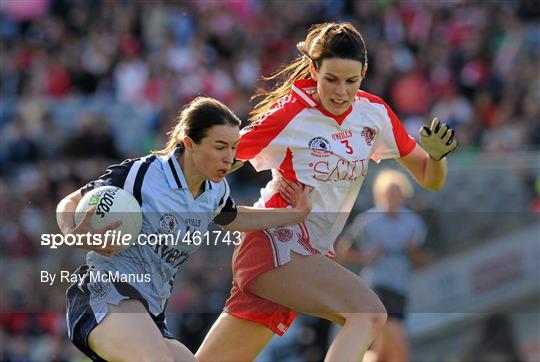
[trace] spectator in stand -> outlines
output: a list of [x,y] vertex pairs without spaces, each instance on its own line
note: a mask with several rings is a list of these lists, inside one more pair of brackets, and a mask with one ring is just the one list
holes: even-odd
[[112,159],[118,158],[118,152],[117,152],[113,136],[106,120],[102,115],[92,115],[91,114],[83,117],[79,125],[73,138],[68,139],[63,149],[64,156],[79,158],[102,157]]

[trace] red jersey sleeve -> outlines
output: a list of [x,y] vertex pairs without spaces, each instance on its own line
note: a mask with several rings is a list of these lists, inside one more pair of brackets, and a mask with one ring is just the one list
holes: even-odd
[[383,118],[384,124],[382,133],[377,141],[375,146],[373,149],[371,158],[377,162],[384,159],[393,158],[399,158],[408,155],[416,147],[416,140],[410,135],[408,133],[395,113],[384,101],[380,100],[380,104],[384,105],[385,111]]
[[236,158],[244,161],[249,160],[257,171],[279,167],[286,154],[286,150],[289,143],[286,129],[289,124],[305,107],[299,102],[290,99],[278,103],[265,115],[252,124],[244,128],[241,132],[241,137],[237,149]]

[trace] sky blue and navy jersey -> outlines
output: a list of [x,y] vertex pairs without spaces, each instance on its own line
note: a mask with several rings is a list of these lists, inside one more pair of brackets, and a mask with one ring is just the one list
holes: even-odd
[[[236,218],[237,212],[235,203],[231,197],[229,186],[225,179],[218,184],[206,179],[204,186],[204,190],[198,197],[194,198],[188,187],[182,170],[177,161],[177,156],[183,152],[183,148],[179,148],[165,156],[150,155],[139,159],[127,160],[117,165],[110,166],[100,178],[89,183],[80,190],[83,194],[94,188],[106,185],[113,185],[124,189],[132,194],[140,204],[143,215],[142,235],[180,235],[175,239],[181,241],[186,234],[191,235],[196,231],[204,234],[212,221],[221,225],[227,225]],[[148,302],[150,311],[156,315],[162,312],[167,299],[171,294],[173,279],[179,267],[199,246],[182,242],[175,243],[163,242],[152,245],[148,243],[135,245],[110,257],[106,257],[94,252],[87,253],[87,263],[99,270],[131,274],[151,274],[151,283],[138,283],[134,285]]]

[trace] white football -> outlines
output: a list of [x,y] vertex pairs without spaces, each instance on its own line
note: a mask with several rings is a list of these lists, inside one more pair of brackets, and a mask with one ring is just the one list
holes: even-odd
[[[87,192],[77,205],[75,216],[75,222],[77,226],[80,223],[89,208],[96,207],[95,212],[91,219],[91,226],[96,229],[103,228],[117,221],[122,220],[121,226],[116,229],[117,233],[115,236],[131,234],[130,242],[136,242],[141,231],[142,223],[142,214],[141,209],[136,199],[128,192],[120,188],[113,186],[102,186]],[[120,230],[121,234],[117,234]]]

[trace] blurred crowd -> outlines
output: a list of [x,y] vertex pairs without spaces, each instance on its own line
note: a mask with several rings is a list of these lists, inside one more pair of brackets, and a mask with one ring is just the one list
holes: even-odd
[[[268,75],[297,55],[295,44],[303,38],[310,24],[328,21],[351,21],[362,32],[368,48],[369,70],[361,88],[385,98],[414,136],[424,120],[435,115],[456,129],[462,151],[496,153],[538,149],[540,145],[540,7],[537,1],[467,1],[317,0],[313,1],[205,0],[186,1],[4,0],[0,5],[0,262],[0,359],[12,361],[38,360],[73,361],[82,356],[67,342],[64,315],[64,286],[52,288],[39,284],[39,269],[70,270],[84,261],[84,252],[67,248],[52,251],[39,246],[40,233],[56,232],[54,210],[59,199],[99,175],[110,163],[161,148],[181,106],[199,93],[217,98],[229,106],[247,123],[251,97],[261,75]],[[213,321],[228,294],[230,274],[226,259],[220,273],[199,273],[212,256],[202,252],[187,264],[183,279],[168,307],[173,316],[172,328],[190,348],[197,348],[203,330]],[[247,167],[232,178],[232,190],[264,179]],[[306,358],[315,360],[321,356],[306,346]],[[307,323],[300,333],[305,336],[313,326]],[[308,344],[317,345],[315,336]]]

